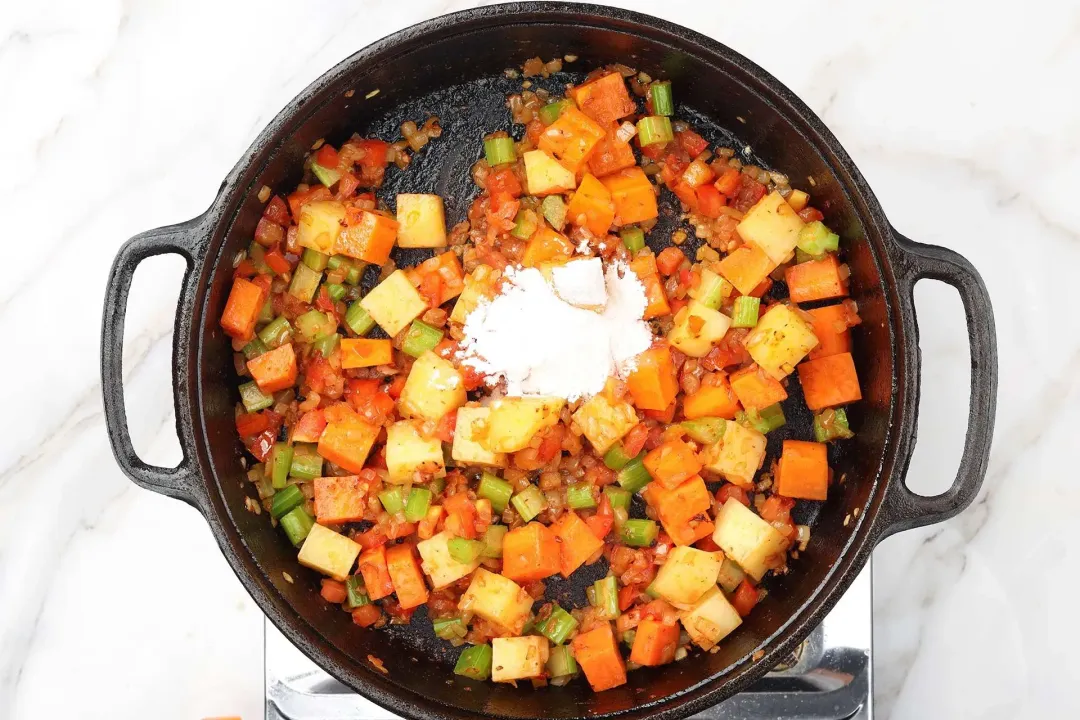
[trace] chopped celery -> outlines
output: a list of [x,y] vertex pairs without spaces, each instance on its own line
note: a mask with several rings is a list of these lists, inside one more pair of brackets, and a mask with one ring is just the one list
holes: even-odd
[[551,125],[559,118],[564,110],[572,105],[571,101],[567,99],[562,99],[548,104],[542,107],[538,112],[541,122],[545,125]]
[[652,520],[642,519],[628,519],[623,524],[620,536],[624,544],[634,547],[646,547],[651,545],[655,541],[659,530],[656,522]]
[[760,299],[756,297],[746,296],[740,296],[735,299],[732,317],[731,327],[736,328],[751,328],[757,325],[760,303]]
[[551,648],[546,666],[547,674],[553,679],[564,678],[576,675],[579,671],[578,665],[569,647],[565,645],[560,645]]
[[276,443],[273,449],[271,464],[272,470],[271,474],[272,486],[279,490],[285,488],[293,455],[293,448],[285,443]]
[[271,514],[275,519],[279,519],[296,507],[300,506],[305,500],[304,496],[300,489],[295,485],[290,485],[275,493],[273,497],[271,509]]
[[586,593],[590,603],[600,611],[599,616],[605,619],[615,619],[619,615],[617,595],[618,594],[616,578],[611,575],[597,581],[587,589]]
[[248,258],[252,263],[259,274],[268,275],[272,274],[272,269],[265,263],[265,248],[253,241],[248,250]]
[[542,511],[547,508],[547,501],[543,494],[536,485],[530,485],[511,498],[511,502],[518,513],[525,522],[529,522],[534,518]]
[[593,496],[592,492],[593,484],[584,481],[570,485],[567,490],[567,504],[573,509],[590,509],[596,507],[596,501]]
[[331,333],[316,340],[313,346],[324,358],[328,358],[338,346],[341,336],[337,333]]
[[510,233],[518,239],[527,240],[534,234],[538,226],[536,213],[532,210],[528,209],[522,209],[518,213],[515,219],[515,226]]
[[432,491],[426,488],[413,487],[410,491],[405,507],[405,517],[408,522],[418,522],[425,517],[429,509],[432,497]]
[[296,329],[301,339],[305,342],[311,343],[317,339],[335,331],[338,324],[327,314],[318,310],[313,309],[295,318]]
[[375,322],[366,309],[362,307],[359,300],[351,305],[348,309],[345,316],[345,324],[358,335],[362,336],[367,334],[375,326]]
[[734,287],[724,278],[711,270],[704,268],[701,272],[701,279],[699,284],[688,293],[705,306],[715,310],[720,308],[726,298],[730,296]]
[[651,477],[643,462],[644,453],[635,458],[618,472],[617,481],[621,487],[631,493],[637,493],[642,489],[651,481]]
[[257,319],[257,324],[263,324],[271,322],[274,318],[274,314],[272,302],[268,299],[263,305],[260,311],[260,313]]
[[605,454],[603,458],[604,464],[611,470],[620,470],[634,459],[625,453],[621,443],[615,443]]
[[534,629],[547,638],[555,645],[560,645],[566,641],[571,633],[577,628],[578,624],[577,620],[557,604],[554,604],[552,612],[546,619],[537,622]]
[[327,292],[331,299],[336,302],[342,300],[346,294],[346,290],[343,285],[336,283],[327,283]]
[[670,81],[657,81],[652,84],[650,88],[653,109],[656,114],[662,116],[670,116],[674,114],[674,110],[672,88]]
[[718,582],[725,591],[730,593],[734,592],[742,582],[745,577],[744,571],[735,563],[729,558],[725,557],[720,569],[718,577]]
[[641,118],[637,124],[639,142],[642,147],[655,144],[664,144],[670,142],[674,139],[672,127],[670,119],[665,116],[655,115]]
[[426,352],[433,349],[442,341],[444,334],[441,330],[419,320],[413,320],[410,327],[405,336],[401,346],[402,351],[411,356],[417,358]]
[[704,417],[691,420],[683,421],[680,425],[686,431],[690,438],[699,443],[710,445],[714,444],[720,440],[725,432],[727,420],[717,417]]
[[295,297],[303,302],[310,303],[314,297],[322,277],[322,272],[311,269],[306,263],[299,263],[296,267],[288,292]]
[[632,494],[623,488],[613,485],[609,485],[604,487],[604,493],[608,498],[613,510],[629,510],[632,498]]
[[799,249],[812,256],[819,257],[828,252],[836,252],[839,248],[839,236],[832,232],[820,221],[814,221],[805,225],[800,231],[797,243]]
[[242,350],[246,360],[251,360],[268,351],[270,349],[257,337],[254,337]]
[[502,164],[513,163],[516,159],[516,153],[513,139],[509,137],[498,137],[484,140],[484,149],[485,155],[488,165],[494,167]]
[[302,506],[298,506],[280,518],[279,523],[294,546],[300,546],[310,531],[314,524],[314,519],[306,512]]
[[304,248],[301,259],[302,263],[314,271],[321,272],[327,268],[329,261],[329,256],[325,254],[310,248]]
[[468,539],[460,537],[454,537],[449,540],[447,546],[450,557],[456,562],[466,564],[474,562],[482,553],[485,547],[482,541]]
[[436,478],[428,483],[428,487],[433,494],[437,494],[443,491],[445,487],[445,477]]
[[766,434],[785,425],[786,421],[782,408],[779,403],[759,410],[755,409],[736,412],[736,420],[741,424],[755,429],[762,434]]
[[504,525],[490,525],[485,532],[483,540],[484,544],[484,548],[482,551],[482,557],[487,558],[498,558],[502,557],[503,541],[508,530],[508,527]]
[[433,621],[434,634],[441,639],[449,641],[464,638],[468,631],[468,628],[462,619],[458,617],[452,617],[438,619]]
[[645,590],[646,595],[654,599],[660,598],[659,594],[654,587],[654,583],[650,583]]
[[482,498],[486,498],[491,502],[493,511],[500,514],[505,511],[513,492],[512,485],[493,474],[486,471],[482,473],[477,493]]
[[271,407],[273,404],[273,397],[262,392],[254,381],[240,385],[239,390],[245,409],[250,413],[255,412]]
[[327,168],[313,162],[311,166],[312,172],[321,183],[328,188],[332,186],[341,179],[342,173],[335,169]]
[[356,264],[351,264],[348,269],[345,278],[345,283],[352,286],[356,286],[360,284],[364,268]]
[[814,416],[814,434],[816,442],[827,442],[839,439],[849,439],[855,434],[851,431],[845,408],[823,410]]
[[370,600],[367,594],[361,575],[354,575],[347,578],[346,583],[347,598],[346,605],[348,609],[352,609],[370,604]]
[[289,322],[284,316],[280,316],[261,329],[258,334],[258,338],[266,346],[272,350],[290,341],[292,336],[292,328]]
[[629,227],[620,230],[620,236],[624,244],[632,254],[637,252],[645,247],[645,238],[643,230],[637,227]]
[[563,230],[566,224],[566,217],[568,209],[564,199],[559,195],[549,195],[543,199],[541,207],[542,213],[549,224],[555,229],[559,231]]
[[457,661],[453,673],[477,680],[487,680],[490,676],[493,652],[490,644],[469,646],[462,652]]
[[382,505],[387,512],[393,515],[403,512],[405,504],[403,488],[398,485],[389,489],[382,491],[378,496]]
[[350,257],[343,255],[333,255],[329,257],[327,265],[328,269],[332,271],[338,269],[343,266],[348,266],[351,262]]
[[795,250],[795,263],[798,264],[811,261],[815,259],[815,256],[809,254],[801,249],[797,247]]
[[323,458],[318,454],[313,445],[301,444],[295,446],[289,473],[291,477],[303,480],[311,480],[322,475]]

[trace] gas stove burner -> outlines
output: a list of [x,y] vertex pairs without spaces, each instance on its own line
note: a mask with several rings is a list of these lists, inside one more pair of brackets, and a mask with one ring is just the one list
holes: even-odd
[[[851,587],[818,628],[777,668],[745,691],[696,716],[694,720],[868,720],[873,719],[872,684],[872,601],[871,568],[869,562]],[[397,716],[359,696],[320,669],[298,650],[270,623],[265,622],[265,717],[269,720],[398,720]]]

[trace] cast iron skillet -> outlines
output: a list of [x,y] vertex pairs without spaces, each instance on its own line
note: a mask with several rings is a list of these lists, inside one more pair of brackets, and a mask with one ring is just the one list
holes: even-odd
[[[973,502],[984,477],[993,429],[997,371],[994,321],[987,291],[971,263],[948,249],[910,242],[891,227],[868,186],[839,143],[807,107],[760,67],[707,37],[656,18],[600,6],[524,3],[481,8],[434,19],[387,37],[356,53],[312,84],[270,123],[228,176],[210,210],[192,221],[143,233],[122,246],[109,278],[103,324],[102,371],[106,417],[112,448],[123,471],[141,486],[183,500],[204,514],[227,560],[268,617],[315,662],[363,695],[398,714],[423,718],[582,718],[586,717],[675,718],[698,712],[745,687],[772,667],[822,619],[854,578],[877,543],[894,532],[949,519]],[[440,116],[446,133],[416,155],[412,168],[392,175],[382,195],[391,199],[397,191],[436,192],[447,199],[448,223],[461,220],[474,192],[468,173],[485,133],[509,126],[504,96],[519,85],[501,72],[537,55],[546,60],[570,53],[580,58],[568,68],[590,69],[617,61],[674,81],[679,116],[705,119],[713,140],[751,146],[754,160],[790,174],[793,186],[811,191],[829,226],[840,231],[853,273],[851,290],[865,321],[856,333],[855,355],[865,398],[851,414],[858,436],[829,461],[844,479],[825,502],[799,518],[813,524],[812,542],[789,575],[771,580],[768,597],[715,654],[696,655],[680,663],[630,673],[629,684],[597,695],[583,681],[544,690],[478,683],[451,675],[452,653],[434,639],[426,614],[418,612],[411,625],[381,632],[355,627],[347,614],[319,598],[315,574],[297,565],[296,552],[266,518],[244,510],[245,484],[232,414],[237,395],[229,340],[217,325],[231,281],[231,257],[249,242],[262,207],[256,196],[263,185],[285,193],[299,180],[303,156],[320,137],[338,143],[355,131],[395,138],[399,122]],[[972,361],[969,427],[954,486],[937,497],[918,497],[903,485],[915,438],[919,385],[918,335],[912,287],[921,278],[936,278],[957,288],[964,303]],[[127,429],[121,371],[124,314],[131,279],[139,261],[161,253],[177,253],[188,261],[175,325],[173,378],[178,432],[185,457],[175,469],[146,465],[134,452]],[[601,562],[576,584],[551,582],[548,594],[580,605],[583,585],[607,570]],[[786,430],[791,437],[809,437],[809,417],[793,412]],[[796,376],[792,376],[790,409],[802,406]],[[380,657],[389,673],[376,672],[366,657]],[[579,77],[570,74],[548,82],[550,88]]]

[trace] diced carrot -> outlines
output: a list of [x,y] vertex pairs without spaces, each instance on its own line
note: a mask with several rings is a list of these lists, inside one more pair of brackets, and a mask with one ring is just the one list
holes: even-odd
[[593,690],[598,692],[622,685],[626,683],[626,671],[624,662],[618,648],[610,622],[605,622],[588,632],[577,635],[572,642],[573,654],[586,676]]
[[260,312],[266,301],[267,295],[261,287],[241,277],[237,277],[233,283],[220,323],[225,332],[232,338],[243,341],[250,340],[254,335],[254,329]]
[[741,617],[746,617],[756,605],[760,599],[760,594],[758,590],[748,579],[744,578],[737,588],[731,600],[732,605]]
[[351,369],[377,366],[393,363],[393,349],[390,339],[374,339],[361,338],[357,339],[341,339],[340,344],[342,369]]
[[669,423],[673,422],[677,407],[677,401],[673,401],[665,410],[661,411],[647,409],[642,411],[646,418],[650,418],[665,423]]
[[823,259],[804,262],[789,267],[784,275],[792,301],[799,303],[847,296],[847,285],[840,272],[840,265],[835,255],[829,254]]
[[693,447],[678,437],[665,442],[648,453],[643,461],[646,468],[654,479],[665,488],[674,489],[690,478],[694,477],[702,469],[702,464]]
[[289,272],[292,268],[291,264],[287,261],[279,249],[276,248],[265,253],[264,257],[264,261],[276,275],[283,275]]
[[318,442],[318,453],[324,458],[351,472],[358,473],[362,470],[375,440],[381,429],[356,416],[352,419],[328,423]]
[[417,525],[417,535],[422,540],[430,539],[435,534],[435,530],[444,513],[443,509],[441,505],[434,505],[429,507],[426,515]]
[[349,209],[346,219],[347,225],[339,235],[331,251],[335,254],[341,254],[375,264],[382,265],[386,263],[396,240],[398,225],[396,219],[373,211]]
[[255,412],[253,413],[245,413],[237,416],[235,422],[238,434],[243,438],[253,437],[267,431],[270,425],[270,420],[265,412]]
[[601,180],[611,194],[615,212],[614,224],[619,226],[651,220],[659,215],[655,188],[640,167],[631,167],[606,176]]
[[400,606],[404,609],[416,607],[427,602],[428,592],[414,546],[409,543],[405,543],[392,546],[385,550],[387,570],[392,582]]
[[694,187],[685,181],[679,179],[673,184],[672,191],[687,208],[691,212],[698,213],[700,208],[697,192]]
[[673,489],[668,489],[657,483],[650,483],[642,492],[642,496],[650,506],[654,508],[666,532],[677,545],[690,545],[713,532],[714,526],[708,514],[712,504],[712,499],[702,478],[696,475]]
[[575,174],[583,167],[600,141],[606,134],[602,126],[575,107],[567,107],[552,125],[548,126],[540,136],[538,149],[547,152],[558,160],[560,164]]
[[326,426],[327,422],[324,411],[319,409],[305,412],[293,426],[291,438],[292,442],[317,442]]
[[686,258],[685,254],[677,247],[672,246],[663,249],[656,258],[656,264],[659,272],[665,276],[672,276],[679,268],[679,267]]
[[712,185],[704,185],[699,187],[695,190],[697,198],[698,210],[700,213],[710,218],[717,218],[721,215],[722,209],[726,203],[724,196]]
[[727,168],[714,183],[715,188],[727,197],[732,197],[738,189],[741,172],[734,168]]
[[751,297],[762,298],[765,294],[773,286],[773,281],[770,277],[766,277],[746,295]]
[[789,440],[784,440],[777,478],[776,493],[785,497],[809,500],[824,501],[827,497],[829,471],[827,457],[827,446],[823,443]]
[[558,540],[560,549],[560,572],[564,578],[568,577],[587,560],[603,547],[603,541],[594,534],[588,524],[572,511],[568,512],[551,525],[551,530]]
[[675,398],[678,388],[675,369],[670,349],[667,345],[657,345],[637,356],[635,368],[627,380],[627,386],[637,408],[644,410],[665,410]]
[[263,393],[271,393],[289,388],[295,384],[298,373],[296,357],[292,344],[286,343],[247,362],[247,368]]
[[585,227],[594,235],[602,237],[606,235],[611,226],[614,216],[614,207],[610,193],[604,185],[591,174],[586,173],[572,197],[567,209],[567,219],[572,224]]
[[614,124],[607,129],[605,137],[597,145],[588,163],[589,170],[597,177],[601,178],[612,173],[635,166],[636,161],[631,144],[620,139],[617,134],[618,124]]
[[851,353],[842,353],[804,362],[798,365],[798,372],[806,403],[810,410],[816,411],[850,403],[861,399],[861,392],[853,358]]
[[371,484],[355,475],[316,478],[313,483],[316,518],[320,524],[335,524],[347,522],[358,522],[364,519]]
[[363,577],[366,591],[370,600],[377,600],[387,596],[394,592],[393,582],[389,573],[387,565],[387,553],[385,545],[381,544],[364,552],[359,556],[358,563],[359,570]]
[[526,267],[535,267],[541,264],[565,262],[573,256],[574,246],[566,237],[549,227],[544,226],[537,229],[527,243],[522,259],[522,264]]
[[763,372],[757,365],[753,364],[734,373],[730,377],[730,386],[744,408],[748,409],[761,409],[782,401],[786,399],[788,395],[783,385],[777,380]]
[[321,596],[330,603],[339,604],[345,601],[347,597],[347,591],[344,583],[330,578],[323,578],[321,582]]
[[653,666],[665,664],[673,661],[678,644],[680,629],[678,623],[670,624],[651,618],[644,618],[638,624],[630,656],[630,661],[643,666]]
[[408,278],[414,286],[419,287],[425,277],[436,276],[441,280],[440,287],[440,294],[436,305],[441,305],[458,296],[464,290],[464,273],[459,259],[453,251],[448,251],[434,257],[430,258],[419,265],[405,271]]
[[754,245],[745,245],[732,252],[720,261],[717,267],[718,272],[734,286],[742,295],[748,295],[776,268],[776,264],[759,248]]
[[526,525],[509,531],[503,538],[503,562],[502,575],[516,582],[522,583],[540,580],[560,572],[562,563],[559,541],[551,529],[537,522],[531,522]]
[[445,523],[445,528],[458,536],[473,540],[476,536],[475,524],[476,518],[476,508],[474,502],[463,492],[448,497],[444,502],[443,506],[447,516]]
[[571,89],[569,93],[581,111],[598,123],[605,126],[636,111],[636,105],[629,95],[625,81],[619,73],[613,72]]
[[687,420],[705,417],[718,417],[730,420],[735,418],[736,413],[742,408],[726,377],[722,377],[719,385],[703,385],[695,392],[683,398],[683,411]]
[[663,288],[663,284],[659,276],[656,258],[651,252],[640,252],[629,264],[630,269],[634,271],[645,288],[647,300],[647,306],[643,315],[643,319],[649,319],[671,313],[671,308]]
[[851,351],[851,335],[849,328],[861,323],[861,320],[848,302],[814,309],[807,311],[812,317],[812,328],[819,341],[819,345],[811,351],[809,356],[811,360]]
[[593,515],[585,519],[585,523],[596,538],[603,540],[611,530],[614,520],[613,509],[607,494],[602,494],[597,512]]
[[354,608],[351,612],[353,622],[361,627],[369,627],[377,622],[382,616],[380,606],[370,603],[368,604]]

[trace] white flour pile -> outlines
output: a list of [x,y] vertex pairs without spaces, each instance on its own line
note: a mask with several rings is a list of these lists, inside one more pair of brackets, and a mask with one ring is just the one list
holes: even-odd
[[[609,375],[625,376],[632,368],[634,357],[649,348],[652,338],[648,325],[641,319],[648,301],[638,277],[624,265],[610,265],[604,273],[599,258],[575,261],[565,270],[552,273],[554,289],[537,269],[508,269],[502,293],[489,302],[480,304],[465,320],[461,361],[490,376],[492,384],[505,378],[507,396],[554,396],[572,400],[601,392]],[[601,310],[578,308],[567,300],[591,307],[600,306]]]

